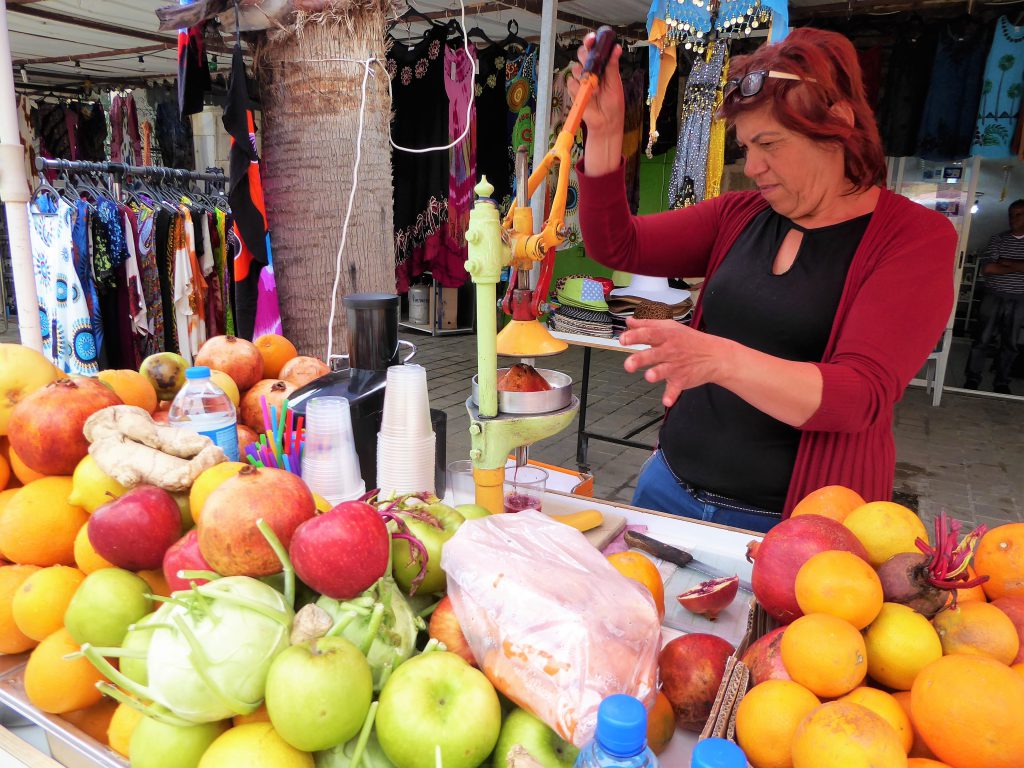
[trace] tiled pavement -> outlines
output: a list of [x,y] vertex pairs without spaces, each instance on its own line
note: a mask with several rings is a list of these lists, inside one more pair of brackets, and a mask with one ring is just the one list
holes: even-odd
[[[932,518],[942,509],[971,526],[981,523],[991,526],[1024,519],[1024,398],[1010,400],[945,392],[940,408],[933,408],[923,389],[911,388],[897,407],[895,426],[898,463],[896,477],[897,499],[918,510],[930,529]],[[464,404],[476,366],[475,336],[428,337],[416,334],[404,334],[420,349],[415,360],[427,368],[432,408],[443,408],[448,415],[448,461],[466,456],[469,449],[468,418]],[[652,386],[642,378],[622,371],[623,354],[596,350],[592,354],[587,430],[620,435],[660,414],[660,386]],[[588,457],[595,480],[595,496],[628,502],[646,451],[591,440]],[[558,466],[576,467],[576,424],[569,429],[532,447],[531,458]],[[546,366],[568,373],[578,383],[582,376],[583,350],[572,346],[567,352],[543,361]],[[635,439],[654,443],[657,427],[652,427]]]

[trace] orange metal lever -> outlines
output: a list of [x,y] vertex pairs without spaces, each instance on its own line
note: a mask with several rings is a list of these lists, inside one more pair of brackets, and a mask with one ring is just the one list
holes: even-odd
[[[607,26],[602,26],[598,31],[580,79],[580,86],[572,107],[554,144],[530,175],[527,184],[527,199],[532,197],[557,160],[559,164],[556,186],[548,217],[540,233],[533,235],[530,217],[516,217],[517,203],[513,201],[502,226],[513,235],[512,268],[517,269],[528,269],[565,240],[564,223],[569,181],[571,153],[576,134],[582,122],[582,116],[605,68],[615,43],[615,31]],[[531,231],[522,231],[527,225]]]

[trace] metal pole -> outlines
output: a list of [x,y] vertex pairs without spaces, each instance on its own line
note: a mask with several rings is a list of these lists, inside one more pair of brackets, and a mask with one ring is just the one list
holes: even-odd
[[[549,147],[552,90],[554,73],[554,56],[557,32],[557,12],[558,0],[543,0],[541,19],[540,45],[537,66],[537,92],[534,134],[534,149],[533,168],[537,166],[543,159]],[[537,189],[532,199],[533,218],[538,231],[545,220],[546,180],[543,180]],[[530,286],[536,281],[539,270],[536,265],[532,271],[533,280]]]
[[7,17],[6,0],[0,0],[0,197],[4,201],[13,274],[21,344],[42,352],[42,341],[39,318],[38,299],[34,278],[29,229],[28,203],[30,194],[24,167],[24,149],[20,141],[17,119],[17,109]]

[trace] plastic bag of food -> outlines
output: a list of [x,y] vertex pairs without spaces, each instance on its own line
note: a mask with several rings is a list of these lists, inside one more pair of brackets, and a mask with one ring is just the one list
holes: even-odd
[[651,706],[655,692],[661,629],[655,602],[642,586],[618,573],[580,532],[532,510],[467,521],[444,546],[442,560],[453,606],[476,660],[496,688],[578,746],[586,744],[594,735],[599,704],[605,697],[618,693],[630,694]]

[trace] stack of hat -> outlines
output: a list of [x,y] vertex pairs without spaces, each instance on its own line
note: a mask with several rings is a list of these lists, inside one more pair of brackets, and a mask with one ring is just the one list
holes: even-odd
[[608,307],[612,315],[620,320],[633,316],[642,319],[669,319],[682,320],[689,314],[692,308],[691,291],[669,288],[668,279],[634,275],[628,286],[612,290],[608,298]]
[[559,281],[556,294],[557,307],[552,315],[550,323],[553,329],[560,332],[607,338],[613,337],[613,320],[608,304],[605,300],[605,291],[602,282],[588,277],[573,277]]

